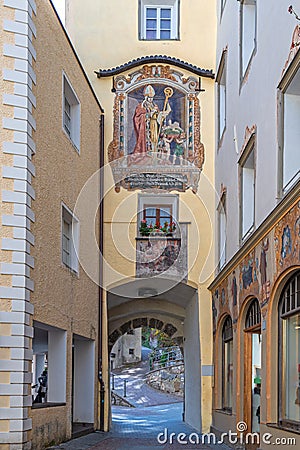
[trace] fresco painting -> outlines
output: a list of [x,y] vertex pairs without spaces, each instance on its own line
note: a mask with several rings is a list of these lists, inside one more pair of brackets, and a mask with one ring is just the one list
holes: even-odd
[[[164,66],[143,66],[142,68],[126,76],[120,75],[114,81],[115,100],[114,105],[113,140],[108,147],[108,156],[115,181],[115,188],[118,192],[121,187],[128,190],[136,189],[149,190],[158,189],[168,191],[173,190],[184,191],[190,188],[196,193],[204,160],[204,147],[201,141],[200,126],[199,80],[193,77],[186,77],[181,73]],[[161,181],[163,175],[185,181],[182,185],[174,183],[172,187]],[[147,183],[148,174],[157,174],[157,182]],[[146,180],[142,185],[131,180],[135,177]]]

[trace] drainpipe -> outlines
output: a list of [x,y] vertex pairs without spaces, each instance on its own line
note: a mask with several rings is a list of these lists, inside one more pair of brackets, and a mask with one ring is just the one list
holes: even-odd
[[[103,290],[102,286],[103,276],[103,266],[101,256],[100,256],[99,269],[99,309],[98,332],[98,378],[100,386],[100,431],[104,431],[104,415],[105,393],[105,385],[103,380],[102,371],[103,350],[102,347],[102,317]],[[100,119],[100,143],[99,147],[100,153],[100,181],[99,179],[100,187],[100,199],[99,212],[100,216],[99,223],[99,246],[100,254],[103,255],[103,205],[104,183],[103,174],[102,169],[104,165],[104,111],[102,109]]]

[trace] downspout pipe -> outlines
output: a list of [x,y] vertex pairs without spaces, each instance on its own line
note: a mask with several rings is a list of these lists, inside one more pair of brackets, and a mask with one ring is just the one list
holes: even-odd
[[104,431],[104,416],[105,394],[105,384],[103,380],[102,370],[103,350],[102,333],[103,329],[102,325],[103,315],[103,310],[102,306],[103,302],[103,263],[102,259],[103,251],[103,217],[104,203],[103,205],[104,185],[103,171],[104,163],[104,110],[102,110],[100,117],[100,141],[99,145],[100,157],[100,177],[99,181],[100,185],[99,224],[99,248],[100,252],[99,271],[99,307],[98,330],[98,379],[100,386],[100,431]]

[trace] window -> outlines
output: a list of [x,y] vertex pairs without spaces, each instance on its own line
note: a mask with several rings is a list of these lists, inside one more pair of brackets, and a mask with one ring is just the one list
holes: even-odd
[[239,161],[240,167],[240,211],[241,215],[240,222],[241,236],[242,240],[248,237],[254,229],[255,211],[255,153],[254,149],[255,145],[255,134],[252,134]]
[[79,222],[68,208],[63,205],[62,208],[62,261],[65,266],[69,268],[75,272],[78,272],[78,261],[79,237]]
[[218,139],[219,147],[226,127],[226,57],[227,53],[225,50],[222,55],[217,75],[216,79],[217,85],[217,107],[218,115],[217,119],[218,129]]
[[143,219],[147,221],[148,224],[152,223],[153,225],[158,224],[162,226],[163,227],[166,221],[168,223],[172,222],[172,205],[158,205],[154,206],[146,205],[143,211]]
[[223,384],[222,389],[222,408],[230,411],[232,410],[233,388],[233,337],[232,320],[230,316],[227,316],[224,323],[222,331],[222,353],[223,357],[222,374],[222,380]]
[[32,393],[33,399],[33,407],[46,402],[47,406],[52,403],[65,403],[66,401],[66,338],[66,331],[40,323],[34,321],[34,335],[32,344],[33,356],[32,366],[33,378],[33,389]]
[[75,147],[78,152],[80,148],[80,104],[78,99],[75,93],[67,79],[63,73],[63,128]]
[[300,137],[300,131],[298,123],[300,116],[300,60],[298,56],[299,61],[296,65],[297,69],[295,73],[295,66],[291,67],[292,71],[288,69],[279,86],[281,90],[280,94],[281,102],[281,121],[279,133],[279,181],[279,196],[286,193],[299,179],[300,175],[300,153],[298,149]]
[[135,354],[134,349],[135,348],[129,348],[129,355],[134,355]]
[[241,0],[240,19],[240,45],[241,53],[240,57],[241,69],[241,79],[245,76],[256,47],[256,0]]
[[226,192],[223,192],[220,200],[217,212],[218,214],[218,253],[219,269],[221,269],[224,265],[226,261]]
[[178,0],[165,0],[162,2],[155,0],[140,0],[140,38],[147,40],[163,40],[178,39],[179,34],[178,31],[178,15],[179,5]]
[[285,286],[280,297],[279,310],[279,394],[279,422],[283,425],[300,430],[300,271],[297,271],[289,280]]
[[247,330],[258,327],[260,328],[261,322],[261,312],[259,303],[257,299],[256,298],[252,300],[252,301],[247,312],[245,324],[246,330]]
[[178,202],[179,200],[178,195],[167,194],[155,195],[157,196],[149,195],[139,195],[138,216],[138,229],[142,220],[146,220],[148,227],[151,223],[154,227],[154,225],[160,225],[163,227],[166,221],[169,224],[174,222],[177,226],[178,210]]

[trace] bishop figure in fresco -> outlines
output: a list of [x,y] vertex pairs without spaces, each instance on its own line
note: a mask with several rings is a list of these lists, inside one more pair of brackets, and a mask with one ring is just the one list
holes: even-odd
[[163,110],[159,112],[159,107],[154,101],[155,91],[152,85],[148,84],[143,91],[144,100],[136,106],[135,112],[133,118],[134,129],[136,137],[136,143],[132,155],[132,162],[143,162],[147,156],[149,152],[156,152],[157,150],[159,136],[164,122],[171,111],[171,108],[168,99],[172,94],[171,88],[166,88],[165,91],[166,98]]

